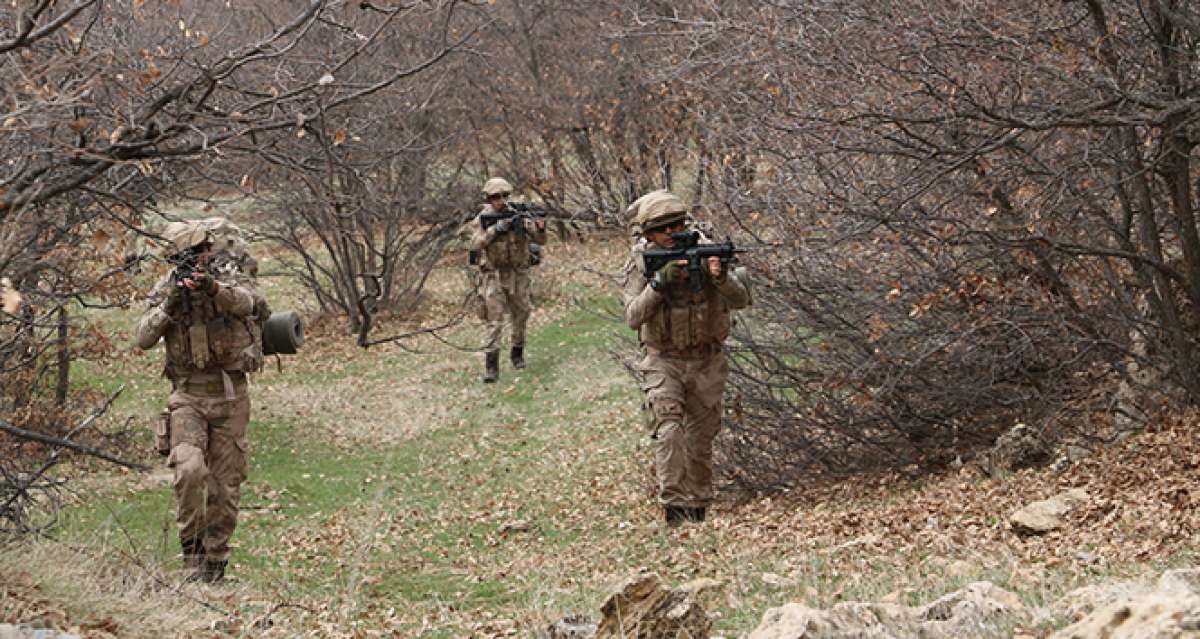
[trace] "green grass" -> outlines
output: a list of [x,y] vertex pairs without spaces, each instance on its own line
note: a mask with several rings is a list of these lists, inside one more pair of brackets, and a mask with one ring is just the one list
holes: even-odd
[[[590,295],[579,304],[542,315],[528,336],[529,369],[518,374],[504,363],[499,384],[481,384],[482,355],[426,345],[423,355],[385,349],[358,350],[347,336],[344,351],[328,349],[337,362],[288,360],[284,374],[265,373],[255,387],[251,466],[230,570],[242,588],[194,592],[247,619],[263,615],[264,601],[296,603],[304,612],[280,613],[277,630],[285,637],[315,632],[315,623],[388,630],[402,636],[456,637],[482,633],[476,624],[512,619],[525,637],[541,624],[575,612],[594,618],[614,582],[644,568],[657,572],[672,586],[701,576],[725,581],[723,591],[706,601],[717,634],[735,636],[753,630],[767,608],[796,600],[818,608],[849,600],[876,601],[896,592],[899,604],[923,604],[971,581],[986,579],[1014,590],[1029,604],[1041,605],[1092,577],[1131,574],[1128,566],[1107,566],[1101,571],[1050,570],[1042,582],[1022,586],[1016,557],[1004,557],[953,575],[929,548],[897,550],[854,546],[839,550],[791,537],[787,530],[757,534],[773,522],[726,510],[711,524],[671,532],[662,527],[647,484],[651,454],[639,423],[640,392],[609,351],[629,348],[633,331],[609,317],[620,310],[615,295]],[[170,485],[136,476],[118,475],[110,484],[89,483],[55,534],[74,548],[102,540],[116,561],[132,556],[168,571],[178,565]],[[156,353],[117,366],[80,365],[74,381],[107,390],[130,383],[113,417],[147,419],[158,412],[166,391]],[[373,397],[417,393],[421,402],[394,406],[437,404],[446,410],[432,414],[387,413],[382,421],[405,435],[377,441],[374,431],[354,431],[370,418],[357,404]],[[915,482],[855,504],[867,513],[910,497],[922,487]],[[454,343],[478,343],[478,323],[457,329]],[[846,511],[846,504],[821,504],[810,515],[834,518]],[[935,551],[945,558],[976,558],[970,545]],[[80,591],[43,582],[45,592],[83,601]],[[335,408],[318,403],[331,392],[352,398]],[[768,571],[792,580],[789,585],[768,586],[762,578]],[[836,545],[848,540],[831,534],[820,543]],[[213,612],[190,608],[205,623]],[[528,530],[503,531],[521,520]],[[112,602],[102,613],[121,616]],[[1169,559],[1180,566],[1194,557]]]
[[[602,522],[581,529],[555,517],[582,492],[592,447],[603,434],[578,421],[600,407],[628,401],[637,393],[631,382],[611,385],[614,363],[603,352],[622,326],[589,312],[575,311],[529,335],[530,368],[516,380],[510,369],[495,387],[478,385],[475,367],[444,382],[449,388],[473,387],[482,400],[462,407],[450,422],[421,432],[401,447],[345,450],[305,433],[285,418],[251,419],[252,462],[248,481],[243,486],[243,515],[233,541],[237,548],[230,571],[267,589],[288,587],[306,597],[323,598],[347,592],[347,568],[353,565],[367,585],[361,593],[371,605],[439,607],[450,602],[458,608],[508,608],[533,602],[511,581],[464,576],[463,557],[488,556],[501,544],[513,542],[539,553],[550,553],[588,542],[608,529]],[[132,491],[99,491],[63,517],[63,536],[78,541],[97,534],[133,554],[152,547],[155,560],[170,565],[176,553],[169,486]],[[328,384],[352,380],[384,380],[394,367],[411,366],[400,353],[379,369],[355,362],[335,372],[309,373],[291,382]],[[602,379],[604,383],[579,396],[564,397],[555,380],[565,376]],[[88,370],[77,379],[103,388],[118,382]],[[541,574],[523,574],[528,583],[559,579],[552,564]],[[498,533],[502,524],[526,520],[531,532]],[[161,400],[161,389],[145,376],[146,401]],[[320,530],[344,536],[332,548]],[[374,528],[387,543],[361,537]],[[633,442],[627,439],[616,454],[628,455]]]

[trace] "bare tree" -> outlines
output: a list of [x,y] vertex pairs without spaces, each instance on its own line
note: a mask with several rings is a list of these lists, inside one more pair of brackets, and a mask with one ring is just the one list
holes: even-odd
[[[414,65],[363,59],[380,50],[412,11],[357,2],[327,1],[214,4],[198,0],[167,3],[34,0],[0,13],[0,63],[7,79],[0,92],[0,273],[22,301],[0,317],[0,412],[8,416],[2,437],[18,440],[17,468],[4,468],[5,485],[20,496],[31,468],[46,468],[46,449],[28,446],[33,432],[60,442],[93,407],[86,393],[72,392],[68,367],[78,357],[103,357],[112,345],[78,308],[128,304],[135,295],[131,277],[145,257],[136,242],[160,200],[249,187],[250,168],[313,125],[442,60],[455,38],[445,37],[440,51],[432,41],[407,58]],[[430,15],[449,15],[458,2],[420,3]],[[327,172],[330,180],[345,179],[348,173]]]
[[462,221],[452,204],[462,187],[453,176],[464,161],[448,151],[455,132],[453,119],[447,115],[446,95],[454,87],[439,66],[475,34],[476,27],[457,15],[458,2],[442,2],[387,9],[374,7],[368,12],[347,9],[318,28],[318,38],[305,49],[313,68],[295,68],[294,75],[323,74],[312,96],[316,116],[297,120],[294,133],[267,146],[246,145],[246,151],[263,161],[246,178],[263,186],[256,198],[271,214],[261,234],[291,250],[283,271],[300,279],[313,293],[322,311],[348,316],[351,330],[365,336],[369,314],[380,308],[400,313],[414,308],[431,269]]
[[990,443],[999,431],[1023,420],[1049,433],[1086,423],[1089,433],[1129,408],[1113,396],[1132,363],[1151,370],[1190,403],[1199,399],[1194,361],[1197,249],[1191,169],[1197,117],[1196,66],[1197,8],[1187,2],[967,3],[768,2],[749,5],[714,1],[679,4],[638,28],[642,37],[660,33],[676,77],[705,91],[704,105],[723,104],[705,121],[711,169],[707,209],[725,214],[727,225],[777,249],[760,263],[754,320],[742,325],[731,403],[729,460],[733,475],[755,489],[782,485],[811,473],[846,472],[878,465],[937,464]]
[[326,312],[344,313],[362,337],[375,309],[406,312],[488,175],[504,175],[553,206],[594,212],[616,224],[626,203],[649,188],[668,187],[691,197],[703,217],[740,242],[754,243],[756,311],[738,326],[726,468],[751,488],[783,485],[811,473],[844,473],[881,465],[938,464],[978,450],[1018,420],[1052,433],[1085,424],[1082,436],[1139,411],[1137,384],[1166,388],[1172,400],[1200,400],[1200,370],[1192,359],[1200,326],[1200,245],[1192,171],[1200,118],[1196,63],[1200,9],[1182,0],[852,2],[848,0],[550,2],[546,0],[263,3],[214,9],[200,0],[163,3],[40,2],[0,16],[0,62],[11,81],[0,87],[0,272],[25,299],[18,311],[0,316],[0,362],[5,409],[48,400],[70,408],[68,362],[86,350],[79,304],[114,304],[129,299],[132,241],[162,198],[251,193],[260,206],[263,234],[289,248],[285,269],[303,280]]

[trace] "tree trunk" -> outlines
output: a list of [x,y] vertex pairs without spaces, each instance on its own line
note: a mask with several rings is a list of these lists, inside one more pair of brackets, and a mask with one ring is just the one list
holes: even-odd
[[56,403],[59,407],[65,406],[68,397],[69,385],[69,376],[71,357],[69,345],[69,313],[65,303],[59,309],[58,325],[57,329],[58,335],[57,368]]

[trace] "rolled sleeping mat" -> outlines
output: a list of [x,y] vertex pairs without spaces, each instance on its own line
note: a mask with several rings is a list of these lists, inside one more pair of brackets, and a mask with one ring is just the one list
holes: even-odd
[[275,312],[268,318],[263,327],[262,336],[263,351],[264,355],[279,354],[295,354],[304,341],[303,328],[303,322],[295,311]]

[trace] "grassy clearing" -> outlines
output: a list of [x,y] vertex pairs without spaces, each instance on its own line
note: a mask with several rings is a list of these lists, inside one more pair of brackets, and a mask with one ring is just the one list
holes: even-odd
[[[162,636],[164,627],[185,636],[490,636],[513,632],[526,636],[569,613],[595,614],[613,584],[643,568],[658,572],[671,584],[709,576],[725,583],[707,602],[717,633],[732,636],[752,630],[767,608],[794,600],[823,608],[839,601],[891,599],[910,604],[925,602],[973,580],[987,579],[1016,591],[1031,605],[1043,605],[1069,589],[1100,578],[1136,574],[1149,566],[1132,562],[1085,564],[1068,560],[1076,546],[1035,552],[1026,543],[996,533],[1008,504],[1054,481],[1026,475],[1009,481],[952,477],[915,484],[886,480],[871,486],[830,487],[739,505],[720,504],[707,525],[664,530],[650,495],[650,454],[638,422],[639,393],[611,353],[630,333],[610,316],[617,311],[616,292],[580,264],[615,272],[623,256],[623,246],[552,246],[549,262],[538,274],[540,305],[529,334],[530,368],[518,375],[504,365],[500,384],[481,385],[480,329],[474,322],[405,345],[363,351],[333,328],[312,333],[304,353],[255,379],[251,475],[243,490],[243,513],[230,572],[237,580],[218,588],[180,583],[167,473],[114,473],[73,484],[73,499],[54,538],[0,550],[0,577],[19,575],[81,623],[110,619],[121,637]],[[130,383],[111,423],[131,417],[148,424],[163,399],[157,353],[85,369],[75,378],[106,389]],[[434,299],[456,300],[463,280],[447,268],[430,293]],[[19,616],[24,601],[0,594],[0,619]],[[947,504],[965,513],[960,520],[929,523]],[[1153,566],[1187,563],[1192,556],[1172,553]],[[1001,496],[972,513],[982,494]],[[286,282],[269,283],[286,299]]]

